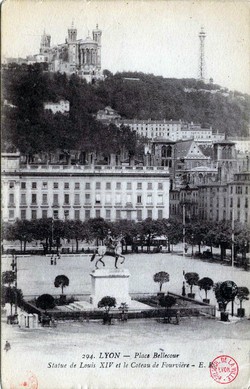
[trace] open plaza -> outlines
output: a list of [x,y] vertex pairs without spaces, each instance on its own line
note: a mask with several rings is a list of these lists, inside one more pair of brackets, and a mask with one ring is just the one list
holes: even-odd
[[[150,383],[153,377],[155,387],[159,386],[167,370],[167,376],[174,380],[175,388],[182,387],[188,377],[190,381],[186,386],[192,388],[196,379],[201,379],[202,369],[198,367],[200,363],[204,364],[204,379],[208,389],[217,386],[209,374],[209,364],[217,354],[228,354],[232,348],[237,351],[238,362],[245,365],[241,377],[243,383],[248,373],[246,364],[248,356],[247,345],[249,341],[249,317],[250,313],[248,301],[245,300],[246,318],[231,317],[229,322],[220,322],[218,309],[215,317],[204,316],[192,317],[188,316],[180,318],[179,325],[164,324],[155,318],[131,319],[125,322],[114,320],[111,326],[104,326],[101,320],[58,321],[56,327],[21,328],[16,325],[7,325],[6,317],[2,316],[2,349],[7,339],[12,347],[8,352],[1,350],[5,353],[4,364],[10,370],[9,363],[16,363],[15,370],[10,375],[15,383],[22,373],[33,371],[42,388],[47,389],[67,388],[78,389],[88,387],[94,374],[96,378],[96,385],[101,382],[101,387],[108,388],[112,377],[118,387],[130,388],[135,387],[152,387]],[[127,268],[130,274],[129,283],[130,297],[158,293],[159,285],[153,281],[153,276],[156,272],[165,271],[169,273],[169,281],[163,285],[162,291],[181,294],[183,279],[183,272],[196,271],[200,277],[211,277],[214,282],[232,280],[239,286],[246,286],[249,282],[249,273],[240,269],[190,258],[177,253],[161,253],[157,254],[127,254],[125,263],[118,268]],[[61,255],[56,265],[51,265],[51,256],[18,256],[18,288],[21,288],[26,299],[46,293],[60,296],[60,291],[53,286],[56,275],[63,274],[69,278],[69,285],[64,291],[67,297],[76,296],[79,301],[88,299],[91,292],[91,279],[90,274],[94,269],[93,262],[89,262],[92,255],[83,254],[79,255]],[[5,256],[3,260],[2,270],[10,270],[11,256]],[[105,269],[113,269],[115,259],[107,257]],[[196,300],[202,301],[204,292],[195,286]],[[208,291],[211,304],[217,305],[213,291]],[[154,365],[159,367],[153,370],[146,368]],[[18,366],[21,357],[23,367]],[[176,379],[181,370],[181,379]],[[190,367],[192,366],[192,374],[190,379]],[[143,372],[144,379],[139,379]],[[238,307],[235,301],[235,312]],[[228,306],[229,313],[232,306]]]

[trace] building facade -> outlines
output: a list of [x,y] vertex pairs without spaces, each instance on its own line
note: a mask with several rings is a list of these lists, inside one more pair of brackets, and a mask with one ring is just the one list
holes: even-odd
[[20,166],[20,156],[16,154],[3,154],[2,169],[2,217],[4,222],[13,222],[17,219],[30,220],[39,218],[72,219],[86,220],[90,218],[101,217],[108,221],[113,221],[123,219],[139,221],[147,218],[158,219],[169,217],[169,173],[167,168],[161,167],[123,166],[86,166],[30,165]]
[[119,114],[110,107],[107,107],[103,110],[99,110],[97,113],[96,118],[104,124],[110,124],[111,122],[118,126],[128,126],[131,130],[136,132],[139,136],[145,137],[151,140],[158,137],[165,137],[172,141],[184,140],[188,140],[192,139],[199,144],[206,144],[211,145],[215,142],[225,140],[225,133],[213,133],[212,127],[208,128],[204,128],[199,124],[182,122],[182,120],[177,121],[171,120],[145,120],[131,119],[119,118]]
[[45,102],[44,105],[44,110],[51,110],[53,114],[57,113],[68,114],[70,110],[70,105],[69,101],[65,100],[61,100],[58,102]]

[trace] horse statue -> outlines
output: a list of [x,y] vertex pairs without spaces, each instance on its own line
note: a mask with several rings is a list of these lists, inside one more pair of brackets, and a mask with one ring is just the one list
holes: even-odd
[[104,256],[110,256],[115,258],[115,268],[117,268],[118,259],[121,258],[123,259],[121,263],[122,264],[124,263],[125,259],[125,258],[122,254],[122,237],[116,238],[114,238],[110,236],[109,236],[103,241],[104,245],[97,247],[97,248],[92,256],[90,262],[94,261],[95,258],[98,254],[99,256],[95,264],[96,269],[98,269],[98,263],[100,262],[105,266],[103,259]]

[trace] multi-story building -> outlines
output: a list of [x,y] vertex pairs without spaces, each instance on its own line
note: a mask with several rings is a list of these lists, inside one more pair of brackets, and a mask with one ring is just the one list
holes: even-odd
[[[228,185],[228,217],[232,221],[233,215],[235,220],[245,224],[250,225],[250,212],[249,208],[250,200],[250,170],[238,173],[234,175],[234,178]],[[234,211],[234,215],[233,214]]]
[[218,221],[223,220],[234,220],[242,223],[243,224],[250,224],[250,213],[249,209],[250,195],[250,172],[245,172],[247,171],[234,174],[234,178],[231,182],[225,183],[217,182],[198,186],[199,194],[198,193],[199,204],[199,214],[201,219]]
[[70,105],[69,101],[65,100],[61,100],[58,102],[45,102],[44,105],[44,110],[51,110],[53,114],[57,113],[68,114],[70,109]]
[[64,165],[28,165],[20,166],[20,154],[3,154],[2,167],[2,215],[3,221],[12,222],[18,219],[54,218],[65,219],[75,219],[86,220],[90,218],[101,217],[109,221],[124,219],[139,221],[149,217],[153,219],[169,218],[169,175],[168,168],[164,167],[124,166]]
[[122,125],[127,126],[141,136],[152,140],[158,137],[164,137],[172,141],[184,140],[188,140],[192,139],[199,144],[206,144],[211,145],[217,141],[221,141],[225,139],[225,133],[213,133],[212,128],[202,128],[200,124],[188,123],[184,122],[181,120],[177,121],[171,120],[150,120],[152,119],[145,120],[131,119],[119,118],[119,114],[110,107],[107,107],[103,110],[99,110],[97,113],[96,118],[104,124],[108,124],[113,123],[119,127]]

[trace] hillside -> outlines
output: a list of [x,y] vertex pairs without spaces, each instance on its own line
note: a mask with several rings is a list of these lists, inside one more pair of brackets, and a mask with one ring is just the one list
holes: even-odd
[[[6,103],[2,107],[2,146],[3,150],[18,148],[24,153],[32,153],[40,151],[52,151],[59,148],[63,150],[75,149],[88,150],[100,149],[107,153],[114,150],[118,152],[125,144],[130,154],[135,154],[137,146],[138,139],[126,129],[122,133],[114,126],[106,128],[94,119],[94,115],[99,110],[109,105],[126,118],[149,119],[169,119],[199,122],[204,126],[213,126],[214,130],[235,136],[245,136],[248,132],[250,105],[250,96],[237,93],[222,93],[218,85],[207,85],[192,79],[169,79],[141,73],[118,73],[114,75],[105,70],[106,79],[93,85],[88,84],[77,76],[73,75],[69,78],[64,74],[47,73],[40,64],[32,65],[18,65],[14,64],[2,69],[2,101]],[[70,114],[66,116],[59,114],[54,115],[44,111],[43,106],[44,101],[57,101],[61,99],[67,99],[70,103]]]

